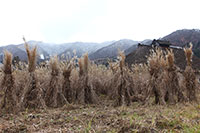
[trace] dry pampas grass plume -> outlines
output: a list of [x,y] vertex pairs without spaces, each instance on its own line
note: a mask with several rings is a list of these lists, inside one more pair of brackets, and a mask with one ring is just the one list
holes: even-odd
[[190,66],[191,66],[193,53],[192,51],[192,47],[193,47],[192,43],[188,44],[191,46],[188,48],[184,48],[185,55],[186,57],[187,65]]
[[36,46],[32,49],[34,50],[30,50],[28,44],[23,36],[23,39],[25,43],[25,48],[27,53],[28,59],[28,71],[31,72],[35,71],[36,66],[37,54],[37,47]]
[[121,71],[122,71],[124,66],[125,66],[125,55],[123,51],[119,51],[119,57],[120,61],[119,66]]
[[11,68],[12,62],[12,54],[10,52],[6,51],[4,51],[4,58],[3,62],[4,66],[3,65],[3,70],[5,74],[11,74],[12,72],[12,66]]
[[193,69],[192,68],[192,54],[193,56],[192,47],[192,43],[190,43],[190,47],[188,48],[184,48],[185,56],[186,56],[187,64],[186,68],[184,72],[184,82],[186,89],[187,93],[187,97],[189,101],[197,101],[197,97],[196,93],[198,88],[197,87],[196,75],[195,74]]
[[169,68],[173,68],[174,66],[174,54],[172,49],[168,50],[167,49],[167,53],[166,57],[167,61],[167,65]]

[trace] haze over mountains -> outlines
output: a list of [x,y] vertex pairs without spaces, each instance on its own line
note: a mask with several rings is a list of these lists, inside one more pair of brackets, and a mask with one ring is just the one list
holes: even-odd
[[[121,39],[123,40],[113,41],[109,41],[101,43],[83,42],[64,43],[62,44],[52,44],[39,41],[28,41],[28,43],[30,47],[37,46],[38,54],[38,58],[42,60],[49,59],[50,56],[55,55],[62,56],[62,55],[66,56],[69,55],[73,56],[73,51],[76,51],[76,55],[79,57],[83,55],[83,54],[87,52],[89,54],[89,58],[92,60],[102,59],[109,58],[116,58],[118,53],[119,49],[124,51],[127,56],[137,49],[137,45],[138,43],[147,44],[147,45],[151,43],[151,40],[146,39],[148,40],[141,41],[126,39]],[[200,57],[200,30],[192,29],[193,30],[189,30],[183,29],[185,30],[178,30],[162,38],[161,39],[170,41],[173,45],[180,46],[184,46],[192,42],[194,46],[194,53],[198,56]],[[17,45],[9,45],[1,47],[0,48],[0,60],[2,63],[3,57],[3,50],[7,50],[12,53],[14,57],[17,56],[23,61],[27,60],[26,50],[25,52],[24,44],[19,44]]]

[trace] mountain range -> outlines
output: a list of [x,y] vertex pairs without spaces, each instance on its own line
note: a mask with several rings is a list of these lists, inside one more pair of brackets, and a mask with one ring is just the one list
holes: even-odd
[[[191,30],[184,29],[182,30],[178,30],[162,38],[161,39],[161,40],[170,41],[170,42],[173,46],[186,47],[188,46],[190,42],[193,44],[193,50],[194,54],[192,60],[193,68],[199,70],[200,62],[200,40],[200,30],[193,29]],[[126,60],[125,61],[128,65],[142,63],[146,63],[147,61],[147,57],[149,56],[151,48],[153,47],[149,47],[141,45],[126,56]],[[184,69],[185,69],[186,65],[186,62],[184,53],[183,49],[173,49],[174,54],[175,58],[175,63],[179,68]]]
[[191,42],[193,45],[193,51],[196,56],[200,57],[200,30],[196,29],[188,30],[189,29],[185,29],[181,30],[178,30],[162,38],[162,39],[170,41],[172,44],[173,45],[178,46],[182,46],[182,47],[186,46]]
[[[59,44],[47,43],[39,41],[28,41],[28,43],[31,48],[35,46],[37,46],[37,51],[38,59],[40,60],[44,60],[48,59],[52,56],[54,55],[58,55],[59,57],[64,56],[64,57],[69,56],[73,57],[72,56],[74,55],[74,51],[76,51],[76,56],[81,57],[84,53],[88,53],[89,55],[90,60],[95,60],[111,58],[116,58],[118,54],[118,50],[123,50],[126,56],[131,55],[135,55],[132,53],[136,52],[138,53],[138,48],[137,44],[140,43],[148,45],[151,44],[152,40],[147,39],[143,41],[139,41],[127,39],[120,39],[122,40],[114,41],[109,41],[101,43],[85,42],[79,42],[65,43]],[[181,30],[178,30],[160,39],[169,41],[173,44],[171,45],[180,46],[187,46],[191,41],[193,44],[193,48],[194,54],[199,57],[200,57],[200,30],[195,29],[187,30],[189,29],[185,29]],[[3,60],[3,50],[7,50],[12,53],[14,57],[18,56],[22,61],[26,61],[27,59],[26,50],[25,52],[24,44],[18,44],[16,45],[9,45],[0,47],[0,62],[4,61]],[[142,54],[142,52],[140,53],[139,51],[139,54]]]

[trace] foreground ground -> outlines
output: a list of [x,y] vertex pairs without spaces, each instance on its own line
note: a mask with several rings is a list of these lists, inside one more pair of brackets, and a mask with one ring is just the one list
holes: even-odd
[[0,132],[14,132],[12,133],[21,132],[70,132],[84,132],[88,133],[103,132],[108,132],[112,133],[117,132],[162,132],[186,132],[190,133],[195,132],[200,132],[200,105],[196,104],[188,104],[190,103],[182,104],[161,106],[157,105],[142,105],[138,103],[134,103],[129,107],[119,107],[115,108],[111,106],[107,105],[87,105],[83,106],[73,105],[67,106],[60,108],[55,109],[39,110],[27,110],[16,115],[9,114],[0,114]]

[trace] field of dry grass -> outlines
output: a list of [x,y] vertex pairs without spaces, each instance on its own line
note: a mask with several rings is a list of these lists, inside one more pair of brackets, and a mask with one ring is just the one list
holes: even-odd
[[21,112],[17,115],[9,114],[2,114],[0,117],[0,132],[11,132],[13,133],[20,132],[78,132],[94,133],[107,132],[113,133],[118,132],[124,133],[122,132],[177,132],[196,133],[200,131],[200,106],[197,104],[181,104],[164,106],[162,105],[143,105],[135,103],[128,107],[127,106],[115,107],[103,105],[78,105],[66,106],[59,108],[55,108],[44,110],[39,109],[35,110],[28,110]]
[[125,56],[123,52],[119,52],[119,62],[110,62],[108,67],[101,65],[97,65],[89,61],[87,53],[80,60],[76,56],[72,59],[59,60],[58,57],[52,57],[48,63],[43,65],[36,65],[37,48],[30,50],[24,38],[28,59],[28,64],[19,63],[13,66],[12,61],[12,55],[7,50],[4,57],[4,65],[0,74],[0,132],[92,132],[196,132],[200,131],[200,119],[199,90],[199,84],[191,64],[192,52],[192,45],[188,48],[184,49],[188,65],[185,70],[180,70],[174,63],[174,55],[172,50],[164,51],[157,49],[153,50],[148,58],[147,64],[136,64],[129,68],[125,63]]

